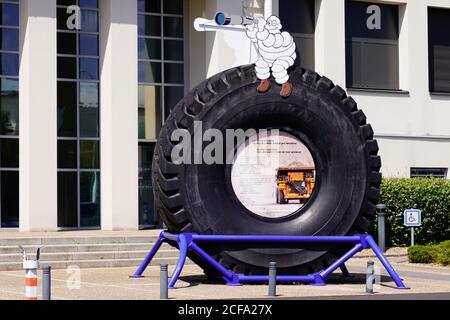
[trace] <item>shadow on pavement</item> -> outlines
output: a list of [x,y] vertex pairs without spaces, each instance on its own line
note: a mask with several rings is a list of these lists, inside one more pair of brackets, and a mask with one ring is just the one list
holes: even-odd
[[[361,285],[366,283],[366,274],[353,274],[349,277],[345,277],[336,274],[331,276],[327,281],[327,284],[357,284]],[[193,275],[191,276],[184,276],[180,277],[180,280],[189,283],[191,286],[203,284],[216,285],[225,285],[225,281],[220,278],[209,278],[204,275]],[[388,276],[383,276],[383,274],[380,278],[380,283],[389,283],[393,280]],[[278,285],[299,285],[305,283],[281,283]],[[254,285],[261,285],[260,283]],[[245,284],[248,285],[252,285],[254,284]]]

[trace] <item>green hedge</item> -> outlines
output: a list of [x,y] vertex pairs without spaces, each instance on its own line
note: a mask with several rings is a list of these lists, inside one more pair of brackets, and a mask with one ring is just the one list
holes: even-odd
[[410,247],[408,250],[408,255],[410,263],[437,263],[441,264],[445,266],[450,266],[450,241],[446,241],[438,245],[428,246],[420,246]]
[[[417,244],[426,245],[436,244],[450,239],[450,180],[429,178],[423,179],[418,178],[410,179],[389,178],[382,181],[380,203],[386,204],[386,245],[390,247],[410,245],[410,229],[404,226],[404,216],[403,214],[405,209],[422,209],[422,227],[416,228],[415,233],[415,239]],[[373,235],[377,236],[377,224],[375,218],[370,231]]]

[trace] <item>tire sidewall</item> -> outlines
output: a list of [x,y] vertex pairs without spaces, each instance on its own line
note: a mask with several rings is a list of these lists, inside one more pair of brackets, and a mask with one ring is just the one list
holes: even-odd
[[[365,141],[360,134],[358,125],[351,116],[328,91],[309,86],[298,78],[293,77],[294,91],[288,99],[279,99],[279,87],[272,81],[272,88],[267,94],[257,94],[256,83],[244,86],[223,96],[208,107],[196,120],[203,121],[203,130],[214,128],[222,131],[226,129],[262,129],[275,128],[293,135],[301,140],[308,147],[316,163],[318,180],[312,199],[300,211],[281,219],[267,219],[253,214],[240,203],[233,190],[230,177],[231,166],[223,165],[185,165],[181,172],[181,193],[185,195],[185,210],[196,232],[208,234],[252,234],[275,235],[346,235],[351,229],[360,211],[367,185],[367,159],[364,149]],[[277,257],[281,268],[293,267],[295,261],[312,261],[323,255],[325,251],[288,249],[280,256],[279,251]],[[271,249],[256,249],[240,250],[225,253],[235,260],[245,262],[250,260],[252,265],[263,266]]]

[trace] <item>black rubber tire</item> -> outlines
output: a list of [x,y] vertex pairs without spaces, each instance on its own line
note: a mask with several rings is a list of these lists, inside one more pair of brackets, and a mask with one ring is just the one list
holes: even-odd
[[[174,109],[163,128],[156,146],[153,167],[153,178],[156,207],[161,218],[171,232],[195,232],[203,234],[315,235],[332,235],[336,236],[366,233],[375,214],[381,180],[381,160],[378,154],[378,145],[364,114],[351,97],[347,97],[345,91],[328,79],[310,71],[299,68],[291,72],[290,82],[294,85],[292,95],[288,98],[281,98],[279,94],[281,87],[273,81],[270,91],[264,94],[257,93],[258,82],[253,64],[228,70],[205,81],[190,92]],[[247,129],[279,128],[301,139],[310,149],[317,167],[317,183],[310,201],[297,212],[283,219],[268,219],[253,214],[241,204],[234,193],[230,180],[231,165],[177,165],[171,162],[171,152],[176,143],[170,141],[171,134],[176,128],[186,129],[193,133],[194,121],[202,121],[204,130],[214,128],[221,130],[242,128]],[[279,273],[301,274],[318,271],[329,265],[345,247],[329,247],[314,245],[305,245],[301,248],[269,248],[265,244],[250,247],[245,245],[226,247],[218,245],[203,247],[225,266],[243,274],[265,274],[270,261],[276,261]],[[198,264],[203,265],[197,258],[191,256]]]

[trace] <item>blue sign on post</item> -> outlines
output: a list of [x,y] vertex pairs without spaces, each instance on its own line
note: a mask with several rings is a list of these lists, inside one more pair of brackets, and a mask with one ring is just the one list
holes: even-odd
[[409,209],[404,211],[404,225],[408,227],[419,227],[422,225],[421,216],[421,210],[417,209]]
[[415,237],[414,231],[414,227],[420,227],[422,224],[421,210],[417,209],[409,209],[404,211],[404,225],[411,228],[411,247],[415,246],[415,241],[414,237]]

